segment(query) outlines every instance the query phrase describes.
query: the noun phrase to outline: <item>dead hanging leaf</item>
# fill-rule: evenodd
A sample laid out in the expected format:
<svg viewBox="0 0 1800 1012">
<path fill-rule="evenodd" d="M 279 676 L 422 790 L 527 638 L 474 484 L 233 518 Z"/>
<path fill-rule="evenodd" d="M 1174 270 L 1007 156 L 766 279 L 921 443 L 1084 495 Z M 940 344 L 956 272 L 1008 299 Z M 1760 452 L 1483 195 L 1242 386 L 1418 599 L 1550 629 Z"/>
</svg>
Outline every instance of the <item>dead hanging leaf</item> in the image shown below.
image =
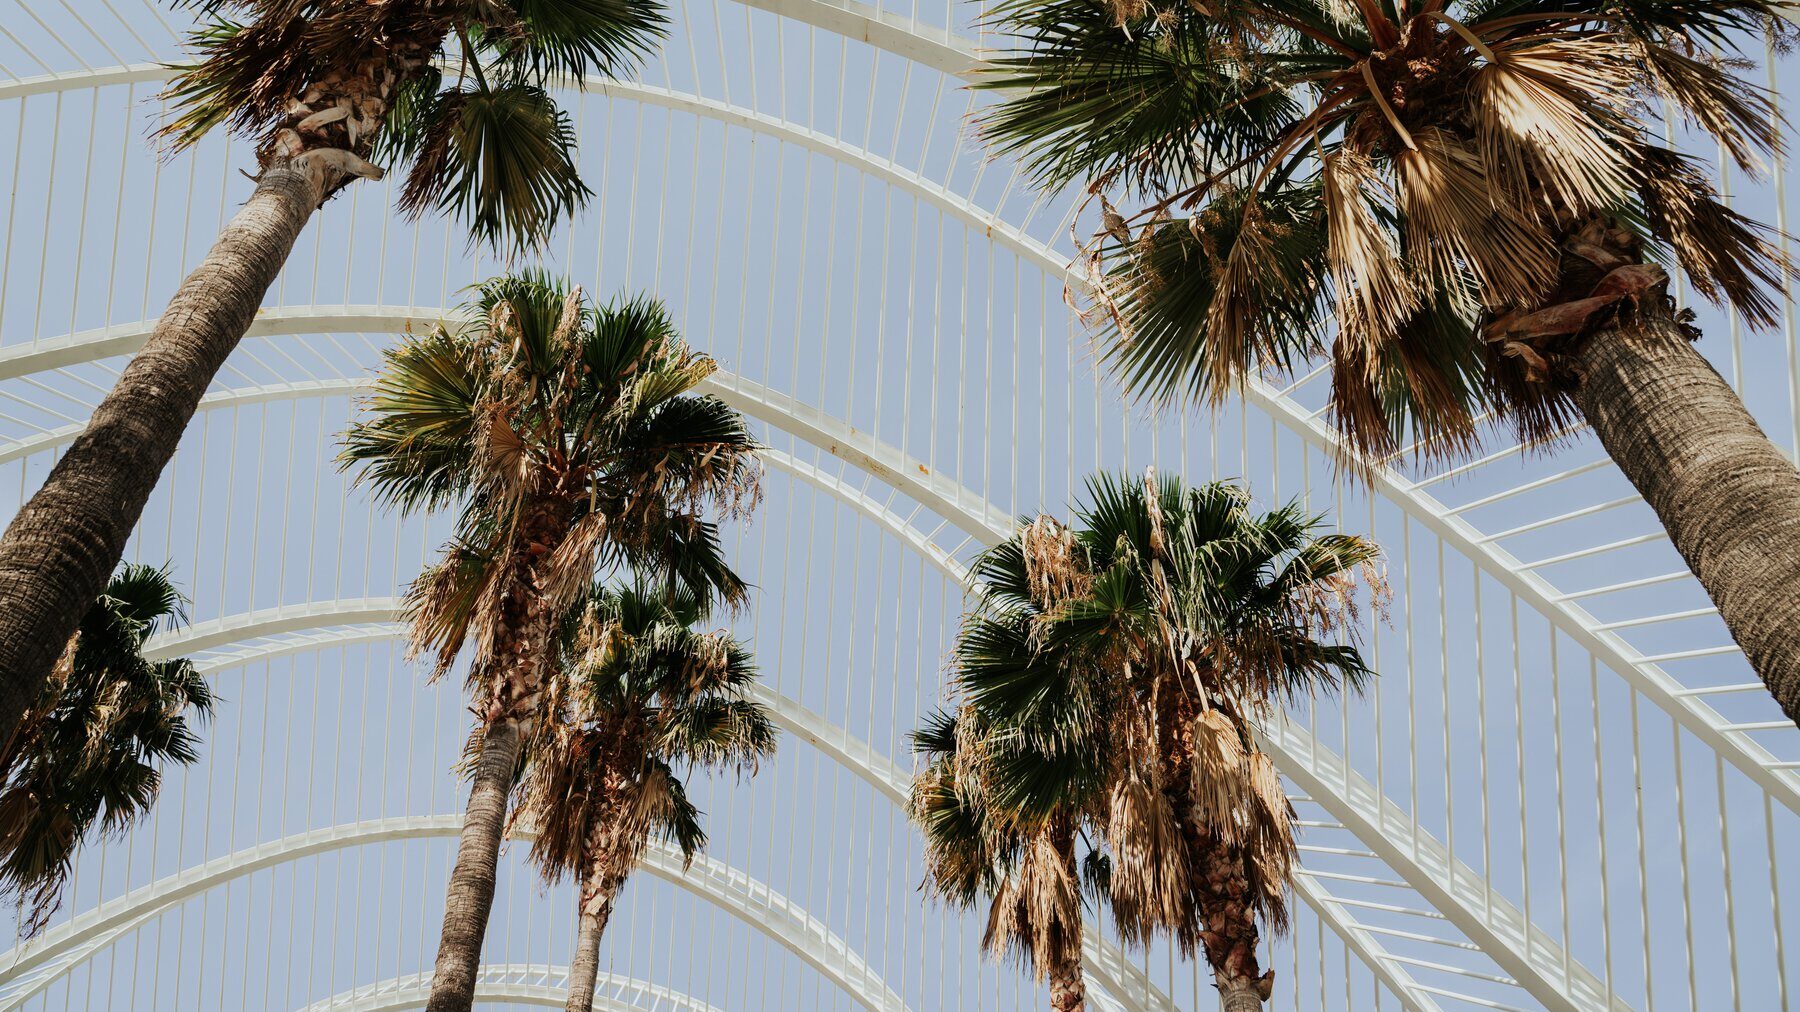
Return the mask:
<svg viewBox="0 0 1800 1012">
<path fill-rule="evenodd" d="M 1503 192 L 1479 153 L 1437 128 L 1422 128 L 1415 136 L 1417 146 L 1396 156 L 1395 163 L 1409 251 L 1436 286 L 1461 298 L 1472 288 L 1461 280 L 1466 276 L 1484 309 L 1535 304 L 1556 280 L 1554 245 L 1543 228 L 1519 208 L 1528 198 Z"/>
<path fill-rule="evenodd" d="M 1173 929 L 1191 920 L 1189 871 L 1191 862 L 1173 807 L 1165 795 L 1134 775 L 1121 779 L 1113 789 L 1108 812 L 1107 837 L 1112 852 L 1111 897 L 1115 918 L 1123 935 L 1130 941 L 1147 941 L 1158 929 Z"/>
<path fill-rule="evenodd" d="M 1209 359 L 1210 373 L 1204 385 L 1216 402 L 1238 386 L 1238 364 L 1250 360 L 1252 346 L 1267 340 L 1260 330 L 1267 304 L 1293 294 L 1285 289 L 1290 280 L 1276 259 L 1275 242 L 1282 230 L 1269 222 L 1263 208 L 1254 195 L 1247 196 L 1238 217 L 1238 228 L 1228 251 L 1224 251 L 1214 271 L 1214 295 L 1207 307 L 1204 327 L 1206 343 L 1214 349 Z"/>
<path fill-rule="evenodd" d="M 1065 853 L 1053 837 L 1055 832 L 1047 827 L 1025 842 L 1016 868 L 996 892 L 983 942 L 984 948 L 997 956 L 1014 947 L 1026 954 L 1037 977 L 1043 979 L 1050 969 L 1080 955 L 1080 894 L 1072 853 Z"/>
<path fill-rule="evenodd" d="M 1092 574 L 1088 571 L 1074 532 L 1047 515 L 1041 516 L 1020 530 L 1019 539 L 1030 593 L 1035 603 L 1047 614 L 1064 601 L 1085 594 L 1092 584 Z"/>
<path fill-rule="evenodd" d="M 1402 325 L 1417 309 L 1420 297 L 1411 272 L 1401 258 L 1394 237 L 1375 215 L 1375 201 L 1383 197 L 1387 188 L 1369 159 L 1361 153 L 1347 147 L 1324 159 L 1322 196 L 1327 228 L 1327 260 L 1336 294 L 1340 339 L 1364 348 L 1370 363 L 1381 360 L 1381 350 L 1394 342 Z"/>
<path fill-rule="evenodd" d="M 1630 111 L 1638 80 L 1628 49 L 1618 36 L 1596 34 L 1577 39 L 1538 39 L 1495 47 L 1495 58 L 1475 70 L 1470 96 L 1481 146 L 1481 160 L 1500 182 L 1505 192 L 1495 193 L 1495 202 L 1526 208 L 1538 193 L 1574 215 L 1609 209 L 1628 197 L 1636 185 L 1633 175 L 1640 126 Z"/>
<path fill-rule="evenodd" d="M 1245 827 L 1242 810 L 1243 791 L 1247 774 L 1247 757 L 1237 723 L 1221 709 L 1213 708 L 1201 712 L 1193 723 L 1191 736 L 1193 764 L 1189 789 L 1194 821 L 1204 829 L 1229 845 L 1243 842 Z"/>
</svg>

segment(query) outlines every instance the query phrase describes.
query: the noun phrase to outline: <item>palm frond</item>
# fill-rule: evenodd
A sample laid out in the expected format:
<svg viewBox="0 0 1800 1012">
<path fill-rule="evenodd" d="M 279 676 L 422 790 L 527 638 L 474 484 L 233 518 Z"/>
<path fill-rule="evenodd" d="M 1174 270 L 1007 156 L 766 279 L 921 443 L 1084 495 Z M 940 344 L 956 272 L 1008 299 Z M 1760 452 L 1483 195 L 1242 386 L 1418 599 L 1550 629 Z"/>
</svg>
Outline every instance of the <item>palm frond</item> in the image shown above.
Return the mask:
<svg viewBox="0 0 1800 1012">
<path fill-rule="evenodd" d="M 633 71 L 652 55 L 668 32 L 667 8 L 654 0 L 505 0 L 517 19 L 517 30 L 493 33 L 483 39 L 497 52 L 499 65 L 543 84 L 557 74 L 579 79 L 592 75 L 619 77 Z"/>
<path fill-rule="evenodd" d="M 429 104 L 418 107 L 419 122 L 394 128 L 415 137 L 416 153 L 402 193 L 399 209 L 415 219 L 428 210 L 447 213 L 463 223 L 475 240 L 523 249 L 544 241 L 554 223 L 579 208 L 591 194 L 575 165 L 575 137 L 572 122 L 542 87 L 521 81 L 486 86 L 479 84 L 440 92 Z"/>
</svg>

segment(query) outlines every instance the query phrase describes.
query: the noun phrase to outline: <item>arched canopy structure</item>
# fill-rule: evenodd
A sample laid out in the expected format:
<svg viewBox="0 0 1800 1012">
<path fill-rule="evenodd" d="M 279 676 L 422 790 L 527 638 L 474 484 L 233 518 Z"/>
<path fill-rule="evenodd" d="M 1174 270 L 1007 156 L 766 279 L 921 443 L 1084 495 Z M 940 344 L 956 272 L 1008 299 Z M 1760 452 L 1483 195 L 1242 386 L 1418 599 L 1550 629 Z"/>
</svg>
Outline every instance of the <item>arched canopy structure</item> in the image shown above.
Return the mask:
<svg viewBox="0 0 1800 1012">
<path fill-rule="evenodd" d="M 1262 731 L 1302 811 L 1302 922 L 1270 951 L 1280 1008 L 1780 1007 L 1787 999 L 1781 855 L 1800 842 L 1800 736 L 1772 710 L 1685 570 L 1611 465 L 1579 435 L 1551 456 L 1505 446 L 1454 467 L 1391 461 L 1364 488 L 1336 471 L 1318 372 L 1249 382 L 1240 401 L 1211 414 L 1126 412 L 1102 380 L 1067 308 L 1070 194 L 1038 196 L 1010 161 L 987 159 L 963 126 L 978 98 L 961 89 L 984 46 L 977 5 L 917 4 L 903 12 L 850 0 L 717 0 L 677 6 L 676 36 L 642 80 L 571 92 L 595 206 L 540 256 L 599 290 L 650 287 L 668 299 L 692 337 L 726 366 L 710 386 L 767 430 L 773 506 L 736 543 L 760 588 L 756 613 L 741 619 L 776 685 L 765 693 L 790 737 L 811 743 L 774 777 L 709 795 L 722 852 L 691 877 L 650 869 L 767 930 L 750 943 L 795 954 L 820 981 L 870 1008 L 1030 1007 L 1036 995 L 1011 967 L 980 964 L 970 923 L 920 900 L 915 847 L 904 821 L 908 728 L 933 704 L 971 553 L 1005 534 L 1015 513 L 1061 508 L 1088 470 L 1160 468 L 1247 480 L 1265 502 L 1300 495 L 1342 527 L 1373 532 L 1388 548 L 1395 615 L 1368 630 L 1380 680 L 1366 699 L 1298 703 Z M 80 1002 L 72 969 L 130 994 L 151 972 L 123 952 L 147 938 L 202 989 L 239 982 L 194 955 L 227 938 L 240 900 L 257 924 L 295 906 L 258 891 L 256 875 L 315 852 L 341 855 L 335 874 L 372 869 L 375 918 L 343 928 L 412 961 L 417 915 L 372 841 L 443 839 L 455 826 L 431 792 L 460 741 L 454 719 L 397 736 L 434 697 L 394 672 L 395 598 L 442 531 L 375 514 L 331 469 L 328 447 L 381 345 L 440 318 L 465 282 L 500 269 L 438 223 L 399 220 L 381 187 L 357 186 L 325 210 L 214 390 L 138 533 L 133 557 L 169 563 L 195 597 L 194 622 L 157 643 L 221 676 L 229 706 L 204 767 L 177 778 L 153 825 L 86 858 L 63 919 L 0 961 L 0 1005 Z M 0 136 L 15 136 L 0 279 L 0 487 L 22 500 L 81 424 L 234 193 L 243 152 L 221 142 L 172 161 L 146 157 L 138 141 L 146 100 L 167 75 L 180 19 L 139 0 L 24 6 L 0 14 Z M 1783 444 L 1800 444 L 1800 369 L 1789 308 L 1782 335 L 1748 340 L 1732 320 L 1707 318 L 1707 350 Z M 697 944 L 689 963 L 623 968 L 616 1007 L 699 1007 L 702 984 L 739 1006 L 769 995 L 772 956 L 739 959 Z M 1095 924 L 1086 966 L 1125 1008 L 1190 1007 L 1208 999 L 1204 973 L 1164 946 L 1126 951 Z M 383 964 L 349 991 L 314 957 L 264 1007 L 407 1008 L 422 984 L 417 965 Z M 552 1002 L 557 980 L 543 939 L 508 924 L 482 993 L 496 1002 Z M 357 808 L 368 779 L 310 769 L 308 746 L 348 736 L 380 752 L 405 787 L 376 815 Z M 1768 187 L 1729 180 L 1752 215 L 1786 225 L 1785 161 Z M 228 783 L 231 798 L 258 797 L 253 818 L 212 819 Z M 633 908 L 628 931 L 670 931 L 671 911 Z M 304 684 L 344 705 L 305 709 Z M 1789 66 L 1770 51 L 1768 73 L 1779 94 Z M 251 759 L 279 745 L 290 767 Z M 283 799 L 266 825 L 259 795 Z M 302 794 L 301 829 L 284 820 Z"/>
</svg>

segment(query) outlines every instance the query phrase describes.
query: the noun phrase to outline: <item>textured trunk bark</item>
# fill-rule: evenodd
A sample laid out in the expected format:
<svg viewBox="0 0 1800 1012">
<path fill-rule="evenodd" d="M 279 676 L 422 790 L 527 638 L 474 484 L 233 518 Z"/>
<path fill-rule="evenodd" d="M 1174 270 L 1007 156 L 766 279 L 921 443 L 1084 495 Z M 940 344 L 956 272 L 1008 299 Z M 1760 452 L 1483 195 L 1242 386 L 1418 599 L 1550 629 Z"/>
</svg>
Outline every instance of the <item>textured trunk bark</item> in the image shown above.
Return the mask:
<svg viewBox="0 0 1800 1012">
<path fill-rule="evenodd" d="M 36 700 L 53 665 L 120 559 L 125 543 L 207 386 L 249 326 L 267 290 L 323 195 L 319 171 L 292 164 L 266 170 L 249 200 L 225 228 L 199 267 L 184 280 L 142 351 L 133 358 L 89 422 L 0 539 L 0 741 L 9 738 L 23 711 Z"/>
<path fill-rule="evenodd" d="M 602 876 L 600 881 L 590 883 L 583 891 L 584 895 L 579 908 L 578 930 L 568 983 L 567 1012 L 592 1012 L 599 961 L 599 946 L 614 906 L 618 886 L 610 886 Z M 593 896 L 586 895 L 591 888 Z"/>
<path fill-rule="evenodd" d="M 471 1009 L 484 936 L 494 897 L 498 855 L 505 824 L 510 791 L 521 748 L 521 733 L 515 721 L 501 721 L 490 724 L 483 738 L 447 896 L 440 943 L 428 1006 L 429 1012 L 467 1012 Z"/>
<path fill-rule="evenodd" d="M 1085 985 L 1080 960 L 1078 956 L 1066 964 L 1054 967 L 1049 976 L 1050 1007 L 1053 1012 L 1082 1012 L 1085 1008 Z"/>
<path fill-rule="evenodd" d="M 1667 315 L 1646 310 L 1631 328 L 1601 330 L 1582 343 L 1575 355 L 1583 376 L 1574 397 L 1610 455 L 1655 511 L 1674 544 L 1711 597 L 1730 632 L 1788 718 L 1800 722 L 1800 473 L 1766 436 L 1734 393 Z"/>
<path fill-rule="evenodd" d="M 1228 983 L 1220 982 L 1222 1001 L 1222 1012 L 1262 1012 L 1264 1002 L 1258 992 L 1256 983 L 1252 981 L 1235 980 Z"/>
</svg>

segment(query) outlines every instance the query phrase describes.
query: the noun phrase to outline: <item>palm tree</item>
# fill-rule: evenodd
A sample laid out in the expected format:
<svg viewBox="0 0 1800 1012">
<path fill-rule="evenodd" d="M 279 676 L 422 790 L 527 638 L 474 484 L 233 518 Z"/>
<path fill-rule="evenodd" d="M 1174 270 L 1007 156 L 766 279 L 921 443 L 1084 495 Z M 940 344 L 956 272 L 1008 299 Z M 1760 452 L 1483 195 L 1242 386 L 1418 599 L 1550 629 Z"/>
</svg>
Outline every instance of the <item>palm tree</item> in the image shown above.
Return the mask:
<svg viewBox="0 0 1800 1012">
<path fill-rule="evenodd" d="M 689 800 L 677 768 L 731 768 L 753 774 L 759 761 L 774 753 L 776 733 L 765 707 L 744 697 L 756 675 L 747 649 L 725 632 L 702 633 L 692 627 L 706 618 L 704 602 L 690 592 L 645 584 L 616 590 L 597 583 L 571 613 L 555 701 L 546 707 L 545 727 L 535 738 L 516 816 L 534 829 L 530 855 L 550 884 L 572 875 L 579 883 L 578 929 L 565 1007 L 574 1012 L 592 1009 L 600 942 L 619 892 L 654 832 L 674 842 L 689 862 L 705 841 L 699 812 Z"/>
<path fill-rule="evenodd" d="M 313 210 L 355 180 L 384 175 L 371 160 L 410 166 L 400 207 L 411 216 L 440 209 L 467 223 L 475 237 L 501 246 L 535 243 L 589 194 L 575 170 L 573 126 L 545 89 L 557 78 L 628 70 L 652 49 L 666 24 L 657 0 L 177 0 L 196 10 L 202 23 L 190 39 L 198 61 L 180 71 L 164 96 L 177 111 L 162 134 L 178 150 L 222 124 L 258 143 L 255 191 L 176 292 L 151 336 L 0 541 L 0 740 L 38 697 L 60 649 L 106 581 L 204 391 L 244 333 Z M 447 47 L 461 56 L 452 78 L 439 69 Z"/>
<path fill-rule="evenodd" d="M 439 675 L 448 669 L 466 641 L 475 643 L 467 679 L 479 720 L 470 744 L 471 796 L 448 896 L 430 1009 L 468 1009 L 493 890 L 498 848 L 525 737 L 540 722 L 558 619 L 586 588 L 597 566 L 622 565 L 675 582 L 705 601 L 741 602 L 746 587 L 725 562 L 708 508 L 742 516 L 755 507 L 761 470 L 742 417 L 715 397 L 690 394 L 716 366 L 682 344 L 661 304 L 641 297 L 594 309 L 578 288 L 533 272 L 491 280 L 477 287 L 466 329 L 438 327 L 387 352 L 364 418 L 351 427 L 339 458 L 385 502 L 407 512 L 457 506 L 455 532 L 439 563 L 417 578 L 407 597 L 414 649 L 435 655 Z"/>
<path fill-rule="evenodd" d="M 1778 118 L 1765 92 L 1738 75 L 1747 62 L 1720 57 L 1784 16 L 1769 0 L 1592 3 L 1557 0 L 1195 0 L 1153 3 L 1148 0 L 1010 0 L 993 17 L 1017 42 L 983 82 L 1006 93 L 983 123 L 998 149 L 1020 153 L 1046 188 L 1081 181 L 1099 198 L 1103 228 L 1081 253 L 1113 370 L 1132 390 L 1155 397 L 1222 398 L 1250 373 L 1288 374 L 1297 363 L 1325 356 L 1331 371 L 1330 412 L 1352 458 L 1365 465 L 1414 447 L 1440 457 L 1472 450 L 1485 417 L 1508 423 L 1527 443 L 1557 439 L 1583 418 L 1656 513 L 1783 711 L 1800 719 L 1800 474 L 1763 434 L 1736 395 L 1694 348 L 1693 314 L 1674 309 L 1663 264 L 1678 264 L 1695 291 L 1762 328 L 1780 319 L 1780 284 L 1794 269 L 1769 230 L 1723 206 L 1701 162 L 1659 143 L 1647 125 L 1666 108 L 1680 109 L 1747 173 L 1778 146 Z M 1139 207 L 1126 217 L 1106 194 Z"/>
<path fill-rule="evenodd" d="M 1319 521 L 1292 504 L 1258 517 L 1241 489 L 1222 483 L 1189 488 L 1174 479 L 1131 481 L 1103 476 L 1091 480 L 1074 528 L 1042 516 L 981 557 L 974 568 L 981 599 L 958 637 L 955 672 L 975 749 L 1010 760 L 973 779 L 989 812 L 1011 813 L 1052 796 L 1106 844 L 1105 892 L 1123 937 L 1140 941 L 1166 931 L 1185 952 L 1204 951 L 1228 1012 L 1259 1009 L 1273 981 L 1257 967 L 1259 924 L 1283 931 L 1295 848 L 1292 814 L 1271 759 L 1256 748 L 1251 723 L 1293 696 L 1360 686 L 1369 673 L 1356 648 L 1354 574 L 1362 569 L 1378 594 L 1377 549 L 1361 537 L 1317 533 Z"/>
<path fill-rule="evenodd" d="M 996 955 L 1015 952 L 1048 988 L 1052 1012 L 1079 1012 L 1087 1007 L 1083 968 L 1082 873 L 1104 858 L 1091 850 L 1085 866 L 1077 864 L 1076 848 L 1081 827 L 1096 819 L 1103 777 L 1084 763 L 1095 750 L 1046 751 L 990 725 L 974 707 L 964 707 L 959 713 L 934 713 L 914 736 L 915 747 L 929 762 L 913 784 L 909 811 L 926 838 L 927 888 L 952 905 L 966 909 L 985 897 L 990 902 L 983 947 Z M 981 631 L 1008 636 L 1025 631 L 1017 622 L 1003 620 Z M 959 657 L 966 659 L 982 650 L 966 640 L 959 643 Z"/>
<path fill-rule="evenodd" d="M 40 697 L 15 727 L 3 749 L 5 776 L 0 782 L 0 889 L 19 902 L 23 935 L 37 933 L 57 907 L 78 847 L 97 829 L 103 835 L 119 835 L 150 810 L 161 786 L 161 766 L 197 762 L 199 741 L 186 711 L 203 720 L 210 715 L 214 697 L 203 678 L 186 659 L 148 660 L 143 655 L 144 642 L 168 622 L 184 618 L 184 602 L 164 569 L 128 564 L 120 568 L 81 621 Z"/>
</svg>

